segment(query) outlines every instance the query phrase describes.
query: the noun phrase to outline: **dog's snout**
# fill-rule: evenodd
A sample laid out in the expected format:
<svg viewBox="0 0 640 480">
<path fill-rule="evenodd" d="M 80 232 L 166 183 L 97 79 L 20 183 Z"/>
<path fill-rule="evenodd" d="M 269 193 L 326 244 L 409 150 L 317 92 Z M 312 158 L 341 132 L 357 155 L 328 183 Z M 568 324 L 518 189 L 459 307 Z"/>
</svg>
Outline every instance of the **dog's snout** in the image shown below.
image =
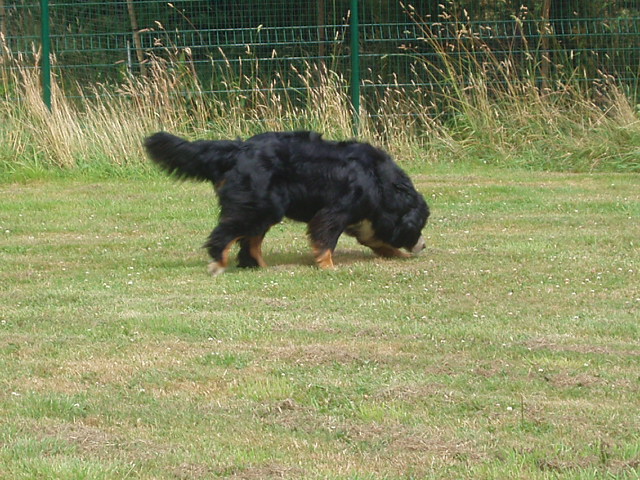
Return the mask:
<svg viewBox="0 0 640 480">
<path fill-rule="evenodd" d="M 425 241 L 423 236 L 420 236 L 420 237 L 416 243 L 411 249 L 411 253 L 416 254 L 422 251 L 425 247 L 426 246 Z"/>
</svg>

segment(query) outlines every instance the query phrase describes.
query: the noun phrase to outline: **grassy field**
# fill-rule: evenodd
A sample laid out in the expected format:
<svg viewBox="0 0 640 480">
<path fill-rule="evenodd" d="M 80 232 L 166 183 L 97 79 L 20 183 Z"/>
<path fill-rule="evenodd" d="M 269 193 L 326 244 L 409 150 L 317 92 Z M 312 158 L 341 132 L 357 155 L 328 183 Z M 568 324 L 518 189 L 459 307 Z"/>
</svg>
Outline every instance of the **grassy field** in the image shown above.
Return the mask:
<svg viewBox="0 0 640 480">
<path fill-rule="evenodd" d="M 412 172 L 418 188 L 425 194 L 434 212 L 425 232 L 429 246 L 421 256 L 405 260 L 380 260 L 346 237 L 338 244 L 335 272 L 315 269 L 302 225 L 286 222 L 272 229 L 263 247 L 268 269 L 246 271 L 234 269 L 215 279 L 206 275 L 207 258 L 200 246 L 215 222 L 216 205 L 209 186 L 174 182 L 155 175 L 97 181 L 75 177 L 0 183 L 0 305 L 0 479 L 107 479 L 296 478 L 360 479 L 377 478 L 560 479 L 637 478 L 640 473 L 640 178 L 635 174 L 538 173 L 483 167 L 438 166 Z"/>
</svg>

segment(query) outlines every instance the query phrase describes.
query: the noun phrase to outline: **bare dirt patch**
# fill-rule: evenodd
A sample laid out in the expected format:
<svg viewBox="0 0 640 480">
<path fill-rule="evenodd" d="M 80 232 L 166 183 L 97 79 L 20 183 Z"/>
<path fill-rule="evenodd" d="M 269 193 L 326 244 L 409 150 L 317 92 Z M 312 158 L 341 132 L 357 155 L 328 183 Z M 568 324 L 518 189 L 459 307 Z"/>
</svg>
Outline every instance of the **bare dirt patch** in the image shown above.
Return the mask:
<svg viewBox="0 0 640 480">
<path fill-rule="evenodd" d="M 533 350 L 547 350 L 555 352 L 569 352 L 585 354 L 599 354 L 608 355 L 631 356 L 640 356 L 640 350 L 632 349 L 617 348 L 613 346 L 607 345 L 577 344 L 559 342 L 549 338 L 542 337 L 525 342 L 525 346 Z"/>
</svg>

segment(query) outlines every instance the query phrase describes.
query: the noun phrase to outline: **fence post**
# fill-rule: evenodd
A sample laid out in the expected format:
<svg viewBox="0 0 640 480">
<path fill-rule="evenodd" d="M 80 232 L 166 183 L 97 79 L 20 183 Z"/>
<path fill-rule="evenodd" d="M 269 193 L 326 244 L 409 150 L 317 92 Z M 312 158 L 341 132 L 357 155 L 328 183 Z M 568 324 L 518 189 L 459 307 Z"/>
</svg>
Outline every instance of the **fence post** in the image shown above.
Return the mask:
<svg viewBox="0 0 640 480">
<path fill-rule="evenodd" d="M 351 100 L 353 111 L 353 125 L 354 135 L 358 134 L 360 119 L 360 63 L 359 40 L 359 27 L 358 0 L 351 0 L 350 31 L 351 67 L 351 77 L 350 81 L 351 91 Z"/>
<path fill-rule="evenodd" d="M 41 70 L 42 98 L 47 109 L 51 110 L 51 48 L 50 27 L 49 4 L 49 0 L 41 0 L 41 57 Z"/>
</svg>

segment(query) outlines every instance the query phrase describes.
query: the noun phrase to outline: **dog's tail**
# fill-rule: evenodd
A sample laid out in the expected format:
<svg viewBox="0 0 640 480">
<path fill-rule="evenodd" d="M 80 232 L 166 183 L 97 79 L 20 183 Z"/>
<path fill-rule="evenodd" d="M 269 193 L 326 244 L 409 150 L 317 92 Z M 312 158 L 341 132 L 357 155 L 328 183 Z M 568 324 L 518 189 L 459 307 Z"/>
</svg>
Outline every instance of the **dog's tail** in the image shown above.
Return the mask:
<svg viewBox="0 0 640 480">
<path fill-rule="evenodd" d="M 158 132 L 145 139 L 144 146 L 150 158 L 163 169 L 170 174 L 180 178 L 186 178 L 212 182 L 215 184 L 223 180 L 225 173 L 235 165 L 237 156 L 244 142 L 238 141 L 210 141 L 204 140 L 192 142 L 165 132 Z"/>
</svg>

